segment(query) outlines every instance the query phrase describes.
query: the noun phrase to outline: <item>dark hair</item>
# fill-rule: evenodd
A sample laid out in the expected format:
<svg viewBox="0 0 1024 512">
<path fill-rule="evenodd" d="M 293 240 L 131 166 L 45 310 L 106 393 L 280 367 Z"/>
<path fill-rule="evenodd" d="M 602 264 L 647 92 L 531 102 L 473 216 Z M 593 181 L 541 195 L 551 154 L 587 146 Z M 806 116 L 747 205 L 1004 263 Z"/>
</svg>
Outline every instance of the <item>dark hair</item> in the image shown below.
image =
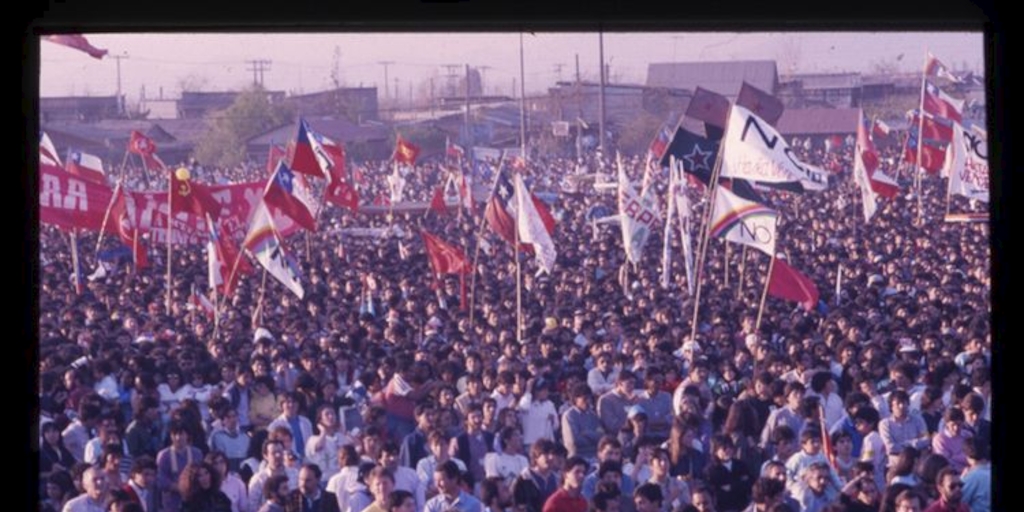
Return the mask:
<svg viewBox="0 0 1024 512">
<path fill-rule="evenodd" d="M 586 459 L 578 456 L 572 456 L 566 460 L 564 468 L 565 471 L 568 471 L 578 466 L 583 466 L 586 472 L 590 466 Z"/>
<path fill-rule="evenodd" d="M 282 483 L 288 483 L 290 478 L 286 475 L 283 474 L 279 475 L 271 475 L 264 483 L 262 491 L 263 491 L 263 497 L 265 500 L 275 496 L 277 491 Z"/>
<path fill-rule="evenodd" d="M 485 506 L 487 506 L 499 496 L 500 486 L 504 485 L 503 479 L 500 477 L 487 477 L 481 482 L 480 497 Z"/>
<path fill-rule="evenodd" d="M 609 472 L 613 472 L 617 473 L 622 474 L 622 466 L 621 462 L 612 460 L 607 460 L 600 463 L 597 474 L 599 479 L 603 479 Z"/>
<path fill-rule="evenodd" d="M 178 484 L 183 503 L 187 503 L 195 499 L 200 495 L 207 492 L 217 492 L 220 488 L 221 480 L 219 472 L 211 465 L 205 462 L 195 462 L 187 465 L 183 470 L 178 480 Z M 199 480 L 199 470 L 204 469 L 210 473 L 211 483 L 209 490 L 205 490 L 200 487 Z"/>
<path fill-rule="evenodd" d="M 651 482 L 647 482 L 637 487 L 634 491 L 634 497 L 641 496 L 651 502 L 661 505 L 664 499 L 663 493 L 660 485 Z"/>
<path fill-rule="evenodd" d="M 394 511 L 400 507 L 409 499 L 415 499 L 413 494 L 406 490 L 399 489 L 391 492 L 388 498 L 388 511 Z"/>
<path fill-rule="evenodd" d="M 458 466 L 454 461 L 449 459 L 435 468 L 435 472 L 444 474 L 446 478 L 458 480 L 460 476 L 460 470 Z"/>
<path fill-rule="evenodd" d="M 313 473 L 318 482 L 321 478 L 323 473 L 319 465 L 312 463 L 306 463 L 301 466 L 300 470 L 305 469 Z"/>
<path fill-rule="evenodd" d="M 780 481 L 773 478 L 761 477 L 756 480 L 752 487 L 752 492 L 753 502 L 759 504 L 766 504 L 784 492 L 785 488 L 784 484 Z"/>
<path fill-rule="evenodd" d="M 990 452 L 989 445 L 982 440 L 977 435 L 964 440 L 963 451 L 967 458 L 977 460 L 986 460 L 990 458 L 989 450 Z"/>
</svg>

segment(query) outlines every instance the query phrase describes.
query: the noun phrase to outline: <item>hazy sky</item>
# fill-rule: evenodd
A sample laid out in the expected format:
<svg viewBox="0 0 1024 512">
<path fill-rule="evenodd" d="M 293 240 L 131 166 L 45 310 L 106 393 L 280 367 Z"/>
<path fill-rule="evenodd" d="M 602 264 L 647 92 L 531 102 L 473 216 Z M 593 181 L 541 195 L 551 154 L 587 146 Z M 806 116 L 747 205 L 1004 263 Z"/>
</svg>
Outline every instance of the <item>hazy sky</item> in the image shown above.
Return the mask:
<svg viewBox="0 0 1024 512">
<path fill-rule="evenodd" d="M 98 61 L 81 52 L 47 42 L 41 42 L 40 89 L 42 96 L 90 95 L 113 95 L 117 89 L 117 60 L 110 56 L 121 55 L 121 86 L 130 103 L 136 101 L 143 86 L 149 99 L 158 96 L 162 87 L 164 98 L 176 98 L 184 82 L 199 84 L 202 91 L 234 90 L 253 82 L 250 59 L 270 60 L 263 82 L 269 89 L 308 93 L 332 88 L 331 74 L 336 62 L 343 85 L 379 86 L 384 77 L 384 61 L 393 62 L 388 67 L 389 90 L 393 93 L 397 77 L 401 99 L 407 98 L 411 81 L 415 95 L 428 89 L 429 77 L 434 76 L 439 91 L 449 70 L 442 65 L 458 65 L 457 73 L 463 73 L 464 65 L 483 66 L 485 93 L 507 94 L 520 75 L 519 33 L 453 34 L 383 33 L 361 34 L 227 34 L 155 34 L 87 34 L 92 45 L 110 50 L 108 57 Z M 648 64 L 654 62 L 713 60 L 776 59 L 780 72 L 870 71 L 876 62 L 896 63 L 904 72 L 920 69 L 927 49 L 955 69 L 983 70 L 983 36 L 980 32 L 788 33 L 619 33 L 605 33 L 604 52 L 614 82 L 644 84 Z M 524 35 L 525 79 L 528 94 L 544 91 L 559 78 L 569 80 L 575 76 L 575 59 L 578 54 L 583 79 L 597 79 L 599 41 L 597 33 L 540 33 Z"/>
</svg>

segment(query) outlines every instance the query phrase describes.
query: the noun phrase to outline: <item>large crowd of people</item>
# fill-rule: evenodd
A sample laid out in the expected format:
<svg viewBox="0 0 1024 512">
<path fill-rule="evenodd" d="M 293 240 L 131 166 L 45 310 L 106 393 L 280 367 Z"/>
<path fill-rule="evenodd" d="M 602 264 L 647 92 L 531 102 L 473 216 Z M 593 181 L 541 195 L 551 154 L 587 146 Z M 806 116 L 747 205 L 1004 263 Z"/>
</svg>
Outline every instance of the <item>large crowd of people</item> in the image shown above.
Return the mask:
<svg viewBox="0 0 1024 512">
<path fill-rule="evenodd" d="M 812 309 L 769 296 L 757 326 L 769 257 L 709 240 L 696 327 L 677 235 L 668 287 L 660 286 L 661 236 L 652 235 L 640 264 L 627 265 L 620 228 L 587 218 L 595 204 L 616 211 L 615 191 L 563 186 L 565 175 L 616 172 L 613 158 L 533 159 L 522 169 L 534 191 L 551 192 L 557 262 L 552 273 L 540 273 L 532 255 L 514 250 L 486 227 L 480 202 L 475 211 L 367 215 L 330 207 L 320 215 L 318 232 L 293 236 L 285 246 L 300 264 L 305 295 L 301 300 L 273 279 L 246 276 L 213 318 L 189 305 L 193 287 L 207 287 L 204 246 L 175 247 L 172 283 L 165 283 L 166 252 L 153 249 L 148 269 L 134 269 L 129 261 L 75 292 L 67 233 L 42 225 L 39 300 L 40 509 L 45 511 L 246 512 L 285 511 L 567 512 L 584 511 L 989 511 L 991 505 L 990 248 L 987 224 L 942 222 L 948 199 L 940 179 L 926 176 L 918 189 L 904 170 L 900 196 L 882 202 L 874 219 L 865 223 L 853 171 L 852 147 L 797 147 L 801 159 L 831 171 L 829 189 L 817 193 L 761 192 L 780 214 L 777 251 L 818 285 L 821 300 Z M 476 266 L 464 304 L 457 276 L 433 275 L 419 231 L 428 231 L 465 250 Z M 446 162 L 420 163 L 406 175 L 405 200 L 425 202 L 446 179 Z M 364 204 L 386 191 L 390 162 L 357 163 Z M 262 165 L 233 170 L 205 170 L 195 175 L 212 184 L 265 179 Z M 399 226 L 382 237 L 356 237 L 344 228 Z M 492 162 L 463 167 L 483 184 L 496 173 Z M 633 180 L 641 181 L 645 158 L 628 156 L 623 162 Z M 695 183 L 688 190 L 700 220 L 708 193 Z M 898 144 L 883 153 L 883 165 L 896 175 Z M 667 177 L 656 176 L 653 184 L 664 205 Z M 82 250 L 85 267 L 96 268 L 94 250 Z M 95 247 L 96 234 L 79 237 L 81 247 Z M 164 302 L 167 285 L 173 293 L 169 315 Z"/>
</svg>

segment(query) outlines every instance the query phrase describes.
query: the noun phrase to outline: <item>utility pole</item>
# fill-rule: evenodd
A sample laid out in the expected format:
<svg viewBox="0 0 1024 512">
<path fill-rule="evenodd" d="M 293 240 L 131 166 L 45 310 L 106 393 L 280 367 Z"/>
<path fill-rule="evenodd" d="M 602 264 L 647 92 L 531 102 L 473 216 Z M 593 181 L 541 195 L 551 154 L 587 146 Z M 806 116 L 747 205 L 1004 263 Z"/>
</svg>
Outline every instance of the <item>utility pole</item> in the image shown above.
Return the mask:
<svg viewBox="0 0 1024 512">
<path fill-rule="evenodd" d="M 124 114 L 125 110 L 122 95 L 121 63 L 121 59 L 129 59 L 128 54 L 122 55 L 111 55 L 111 58 L 116 59 L 117 85 L 117 96 L 118 114 Z"/>
<path fill-rule="evenodd" d="M 264 59 L 255 59 L 253 60 L 247 60 L 246 63 L 250 66 L 248 70 L 253 71 L 253 84 L 263 87 L 264 83 L 264 72 L 270 70 L 271 61 Z"/>
<path fill-rule="evenodd" d="M 385 97 L 385 99 L 389 98 L 388 85 L 388 66 L 394 63 L 394 61 L 378 61 L 378 64 L 382 65 L 384 69 L 384 79 L 383 86 Z"/>
<path fill-rule="evenodd" d="M 486 96 L 486 86 L 485 88 L 486 80 L 486 74 L 487 70 L 491 69 L 493 67 L 485 65 L 481 65 L 483 66 L 478 66 L 478 69 L 481 70 L 481 87 L 480 96 Z"/>
<path fill-rule="evenodd" d="M 468 147 L 472 144 L 472 140 L 470 126 L 470 68 L 468 64 L 465 64 L 465 103 L 464 126 L 465 134 L 464 144 Z"/>
<path fill-rule="evenodd" d="M 557 81 L 561 83 L 562 77 L 562 73 L 561 73 L 564 66 L 565 65 L 561 63 L 557 63 L 553 65 L 553 66 L 557 76 Z"/>
<path fill-rule="evenodd" d="M 435 97 L 435 90 L 434 77 L 430 77 L 430 115 L 432 119 L 434 117 Z"/>
<path fill-rule="evenodd" d="M 454 97 L 457 93 L 457 78 L 461 65 L 455 64 L 442 65 L 446 70 L 445 75 L 447 79 L 446 86 L 446 91 L 441 95 L 444 97 Z"/>
<path fill-rule="evenodd" d="M 603 41 L 603 28 L 599 33 L 600 84 L 599 99 L 599 114 L 600 118 L 599 123 L 599 147 L 603 154 L 606 154 L 605 139 L 605 124 L 606 120 L 605 101 L 605 82 L 606 80 L 605 73 Z"/>
<path fill-rule="evenodd" d="M 394 80 L 395 94 L 394 96 L 396 107 L 398 103 L 400 98 L 399 91 L 399 79 L 396 77 Z"/>
</svg>

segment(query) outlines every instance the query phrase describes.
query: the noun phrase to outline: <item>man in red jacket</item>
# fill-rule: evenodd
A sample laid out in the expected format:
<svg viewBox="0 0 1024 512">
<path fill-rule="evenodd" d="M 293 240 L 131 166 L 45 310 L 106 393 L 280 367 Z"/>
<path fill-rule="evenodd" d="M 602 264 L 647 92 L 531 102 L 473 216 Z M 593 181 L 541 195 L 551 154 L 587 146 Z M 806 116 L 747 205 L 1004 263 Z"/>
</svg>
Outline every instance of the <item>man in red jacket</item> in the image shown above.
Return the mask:
<svg viewBox="0 0 1024 512">
<path fill-rule="evenodd" d="M 560 489 L 550 496 L 544 505 L 543 512 L 586 512 L 588 508 L 588 501 L 581 495 L 582 485 L 590 464 L 586 460 L 580 457 L 572 457 L 566 462 L 563 485 Z"/>
</svg>

